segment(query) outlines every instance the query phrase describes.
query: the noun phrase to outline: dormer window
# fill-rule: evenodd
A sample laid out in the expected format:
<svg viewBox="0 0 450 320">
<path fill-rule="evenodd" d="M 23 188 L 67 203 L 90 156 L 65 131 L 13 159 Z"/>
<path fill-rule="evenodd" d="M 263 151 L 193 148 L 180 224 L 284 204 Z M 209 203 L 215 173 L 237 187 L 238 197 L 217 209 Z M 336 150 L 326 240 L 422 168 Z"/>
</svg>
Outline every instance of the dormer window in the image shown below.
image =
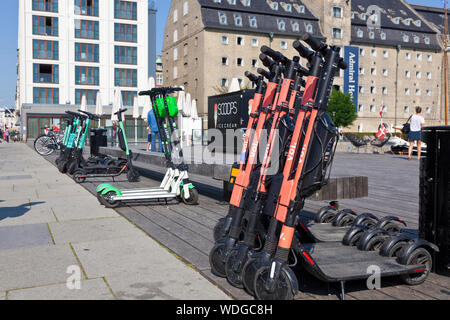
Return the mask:
<svg viewBox="0 0 450 320">
<path fill-rule="evenodd" d="M 219 18 L 220 24 L 225 25 L 227 24 L 227 17 L 225 13 L 223 12 L 219 12 L 218 15 L 219 13 Z"/>
<path fill-rule="evenodd" d="M 417 27 L 421 27 L 421 20 L 417 20 L 415 23 L 415 24 Z"/>
<path fill-rule="evenodd" d="M 257 20 L 255 16 L 249 16 L 250 27 L 251 26 L 253 28 L 257 28 Z"/>
<path fill-rule="evenodd" d="M 299 8 L 299 12 L 301 13 L 305 13 L 305 8 L 302 4 Z"/>
<path fill-rule="evenodd" d="M 420 44 L 420 38 L 418 36 L 414 36 L 414 43 L 418 44 L 419 42 Z"/>
<path fill-rule="evenodd" d="M 375 33 L 372 31 L 369 32 L 369 37 L 370 39 L 374 39 L 375 37 Z"/>
<path fill-rule="evenodd" d="M 292 24 L 292 28 L 294 32 L 299 32 L 300 30 L 299 23 L 295 21 L 292 21 L 291 24 Z"/>
<path fill-rule="evenodd" d="M 382 40 L 386 40 L 386 33 L 385 32 L 381 32 L 380 37 Z"/>
<path fill-rule="evenodd" d="M 426 37 L 424 38 L 425 44 L 429 45 L 430 43 L 430 38 Z"/>
<path fill-rule="evenodd" d="M 333 17 L 338 18 L 342 18 L 342 8 L 338 7 L 333 7 L 332 11 Z"/>
<path fill-rule="evenodd" d="M 360 16 L 361 20 L 365 20 L 364 21 L 368 18 L 367 17 L 366 13 L 362 13 Z"/>
<path fill-rule="evenodd" d="M 277 19 L 278 29 L 281 31 L 285 31 L 285 29 L 286 25 L 284 20 L 279 18 Z"/>
<path fill-rule="evenodd" d="M 409 36 L 407 35 L 403 35 L 402 40 L 403 38 L 403 42 L 409 42 Z"/>
<path fill-rule="evenodd" d="M 292 12 L 292 5 L 290 4 L 286 4 L 285 10 L 288 12 Z"/>
<path fill-rule="evenodd" d="M 234 15 L 235 25 L 238 26 L 242 26 L 242 18 L 240 14 L 235 13 Z"/>
<path fill-rule="evenodd" d="M 229 3 L 232 5 L 236 5 L 236 0 L 229 0 Z"/>
<path fill-rule="evenodd" d="M 364 34 L 365 33 L 361 30 L 358 30 L 357 33 L 357 37 L 359 38 L 363 38 Z"/>
<path fill-rule="evenodd" d="M 351 12 L 351 19 L 353 20 L 355 16 L 355 13 L 353 12 Z"/>
<path fill-rule="evenodd" d="M 394 22 L 395 24 L 399 24 L 400 23 L 400 19 L 401 18 L 398 17 L 394 18 Z"/>
<path fill-rule="evenodd" d="M 274 10 L 278 10 L 279 5 L 278 2 L 272 2 L 272 9 Z"/>
<path fill-rule="evenodd" d="M 310 23 L 306 23 L 308 24 L 305 24 L 306 32 L 311 33 L 313 33 L 313 27 Z"/>
<path fill-rule="evenodd" d="M 244 6 L 249 7 L 251 6 L 251 0 L 244 0 Z"/>
<path fill-rule="evenodd" d="M 405 25 L 409 26 L 410 24 L 410 19 L 405 19 L 404 21 Z"/>
</svg>

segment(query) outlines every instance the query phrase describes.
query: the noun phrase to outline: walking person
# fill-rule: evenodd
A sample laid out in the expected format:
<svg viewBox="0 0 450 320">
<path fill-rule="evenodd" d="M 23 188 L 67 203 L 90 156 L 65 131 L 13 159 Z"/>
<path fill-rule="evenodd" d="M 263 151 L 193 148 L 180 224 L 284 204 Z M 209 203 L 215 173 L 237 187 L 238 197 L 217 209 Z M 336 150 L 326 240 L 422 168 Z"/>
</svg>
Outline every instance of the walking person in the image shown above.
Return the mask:
<svg viewBox="0 0 450 320">
<path fill-rule="evenodd" d="M 148 131 L 148 141 L 146 151 L 148 152 L 150 149 L 151 144 L 152 140 L 152 133 L 150 124 L 149 123 L 147 127 Z"/>
<path fill-rule="evenodd" d="M 4 134 L 6 142 L 9 143 L 9 140 L 10 132 L 8 128 L 9 127 L 5 127 L 5 131 Z"/>
<path fill-rule="evenodd" d="M 151 109 L 148 113 L 147 118 L 149 130 L 151 130 L 152 133 L 151 138 L 151 150 L 156 153 L 156 138 L 158 137 L 159 152 L 163 152 L 162 149 L 162 144 L 155 115 L 153 109 Z"/>
<path fill-rule="evenodd" d="M 416 110 L 416 114 L 411 117 L 410 124 L 410 130 L 408 138 L 409 141 L 408 160 L 411 160 L 412 153 L 415 141 L 416 143 L 417 141 L 417 150 L 418 158 L 420 161 L 421 155 L 421 130 L 425 123 L 425 120 L 423 116 L 421 116 L 422 111 L 422 107 L 416 107 L 415 112 Z"/>
</svg>

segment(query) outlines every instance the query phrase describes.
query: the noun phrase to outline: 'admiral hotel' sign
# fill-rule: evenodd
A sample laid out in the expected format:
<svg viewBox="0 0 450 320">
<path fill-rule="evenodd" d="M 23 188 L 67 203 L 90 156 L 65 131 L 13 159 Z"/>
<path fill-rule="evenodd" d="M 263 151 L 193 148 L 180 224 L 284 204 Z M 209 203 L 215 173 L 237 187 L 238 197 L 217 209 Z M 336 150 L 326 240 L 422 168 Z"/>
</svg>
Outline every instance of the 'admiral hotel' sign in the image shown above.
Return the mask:
<svg viewBox="0 0 450 320">
<path fill-rule="evenodd" d="M 344 91 L 346 94 L 350 93 L 357 112 L 358 104 L 358 99 L 359 77 L 359 48 L 352 46 L 345 46 L 345 61 L 349 67 L 345 70 L 344 79 Z"/>
</svg>

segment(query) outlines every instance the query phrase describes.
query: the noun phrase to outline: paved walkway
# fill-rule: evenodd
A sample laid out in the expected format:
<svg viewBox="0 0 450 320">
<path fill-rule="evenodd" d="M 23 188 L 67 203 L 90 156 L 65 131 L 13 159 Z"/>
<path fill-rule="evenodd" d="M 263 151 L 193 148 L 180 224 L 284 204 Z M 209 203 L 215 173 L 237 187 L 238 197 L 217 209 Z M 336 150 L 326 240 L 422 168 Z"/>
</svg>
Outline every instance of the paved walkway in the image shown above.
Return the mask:
<svg viewBox="0 0 450 320">
<path fill-rule="evenodd" d="M 113 210 L 102 207 L 94 196 L 67 176 L 60 174 L 55 167 L 24 144 L 4 144 L 0 145 L 0 299 L 199 299 L 230 299 L 226 294 L 130 222 Z M 79 283 L 81 288 L 75 289 Z"/>
</svg>

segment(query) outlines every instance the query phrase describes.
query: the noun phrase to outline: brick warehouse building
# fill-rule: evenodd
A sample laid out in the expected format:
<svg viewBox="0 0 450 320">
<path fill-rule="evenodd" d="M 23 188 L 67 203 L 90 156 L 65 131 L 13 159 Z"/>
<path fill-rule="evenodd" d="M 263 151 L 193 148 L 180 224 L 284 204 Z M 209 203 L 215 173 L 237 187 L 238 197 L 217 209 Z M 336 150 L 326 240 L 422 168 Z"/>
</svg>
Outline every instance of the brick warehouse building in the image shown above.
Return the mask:
<svg viewBox="0 0 450 320">
<path fill-rule="evenodd" d="M 413 112 L 416 106 L 422 107 L 428 125 L 441 124 L 444 117 L 443 108 L 442 68 L 443 64 L 442 35 L 438 22 L 429 21 L 430 17 L 417 6 L 413 7 L 402 0 L 284 0 L 173 0 L 166 25 L 163 50 L 164 82 L 169 85 L 182 85 L 198 102 L 200 116 L 207 117 L 207 97 L 218 93 L 218 88 L 229 85 L 232 78 L 239 78 L 243 88 L 249 84 L 243 73 L 248 70 L 255 73 L 260 64 L 257 59 L 261 45 L 269 46 L 290 57 L 296 54 L 291 44 L 303 33 L 309 32 L 330 44 L 341 46 L 343 55 L 353 52 L 358 56 L 356 68 L 358 81 L 353 99 L 358 111 L 358 118 L 352 127 L 345 130 L 367 132 L 375 131 L 380 121 L 380 108 L 384 110 L 384 121 L 391 126 L 402 125 Z M 348 74 L 341 72 L 334 83 L 342 90 L 347 91 Z"/>
</svg>

